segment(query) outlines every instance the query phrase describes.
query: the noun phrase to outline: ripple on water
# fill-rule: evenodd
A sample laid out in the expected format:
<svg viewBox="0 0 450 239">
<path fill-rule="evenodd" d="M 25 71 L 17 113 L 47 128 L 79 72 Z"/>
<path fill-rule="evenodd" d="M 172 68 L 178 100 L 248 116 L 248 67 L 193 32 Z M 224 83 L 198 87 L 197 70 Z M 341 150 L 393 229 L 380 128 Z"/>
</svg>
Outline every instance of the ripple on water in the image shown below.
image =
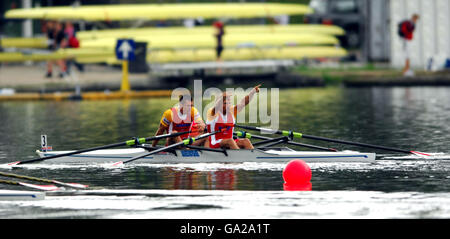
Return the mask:
<svg viewBox="0 0 450 239">
<path fill-rule="evenodd" d="M 10 208 L 7 214 L 1 217 L 6 218 L 57 218 L 61 216 L 65 218 L 75 218 L 79 217 L 88 218 L 448 218 L 450 214 L 450 193 L 435 193 L 401 192 L 386 193 L 375 191 L 321 191 L 299 192 L 269 191 L 242 191 L 178 190 L 101 190 L 96 193 L 104 193 L 104 196 L 96 195 L 62 196 L 48 196 L 44 201 L 0 202 L 0 208 Z M 11 210 L 22 211 L 14 214 Z"/>
</svg>

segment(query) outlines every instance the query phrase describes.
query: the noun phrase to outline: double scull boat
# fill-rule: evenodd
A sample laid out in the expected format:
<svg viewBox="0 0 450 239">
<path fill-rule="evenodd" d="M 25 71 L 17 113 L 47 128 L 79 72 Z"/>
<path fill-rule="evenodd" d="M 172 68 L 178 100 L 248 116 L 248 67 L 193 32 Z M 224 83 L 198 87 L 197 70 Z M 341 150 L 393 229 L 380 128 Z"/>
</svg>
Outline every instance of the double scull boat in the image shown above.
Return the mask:
<svg viewBox="0 0 450 239">
<path fill-rule="evenodd" d="M 237 150 L 212 150 L 207 148 L 203 149 L 199 147 L 195 149 L 178 149 L 160 152 L 152 155 L 141 158 L 132 163 L 156 164 L 173 163 L 232 163 L 255 162 L 288 162 L 295 159 L 300 159 L 306 162 L 375 162 L 376 153 L 363 153 L 355 151 L 340 151 L 336 152 L 314 151 L 297 151 L 286 147 L 280 148 L 263 148 L 248 150 L 241 149 Z M 151 151 L 152 150 L 144 147 L 138 148 L 110 149 L 98 150 L 51 159 L 44 161 L 47 163 L 75 164 L 104 163 L 113 163 L 127 160 Z M 49 151 L 45 152 L 37 150 L 37 154 L 42 158 L 54 155 L 67 153 L 72 151 Z"/>
</svg>

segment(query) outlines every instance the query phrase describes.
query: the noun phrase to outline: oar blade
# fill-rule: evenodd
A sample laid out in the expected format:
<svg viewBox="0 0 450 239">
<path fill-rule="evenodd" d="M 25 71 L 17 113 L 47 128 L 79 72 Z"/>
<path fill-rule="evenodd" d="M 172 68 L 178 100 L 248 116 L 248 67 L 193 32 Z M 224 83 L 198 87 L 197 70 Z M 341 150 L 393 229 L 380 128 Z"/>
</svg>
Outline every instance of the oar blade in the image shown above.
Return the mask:
<svg viewBox="0 0 450 239">
<path fill-rule="evenodd" d="M 110 166 L 115 167 L 123 167 L 124 166 L 124 162 L 123 161 L 119 161 L 119 162 L 114 163 Z"/>
<path fill-rule="evenodd" d="M 17 162 L 12 162 L 7 164 L 7 166 L 15 166 L 21 163 L 21 161 L 15 161 Z"/>
<path fill-rule="evenodd" d="M 37 189 L 45 191 L 55 191 L 60 189 L 57 186 L 53 185 L 39 185 L 26 183 L 20 182 L 18 183 L 23 186 Z"/>
<path fill-rule="evenodd" d="M 76 183 L 66 183 L 54 180 L 53 182 L 56 184 L 69 187 L 79 189 L 85 189 L 89 187 L 90 186 L 82 184 Z"/>
<path fill-rule="evenodd" d="M 417 156 L 424 157 L 429 157 L 434 156 L 428 153 L 426 153 L 415 151 L 410 151 L 412 155 L 413 154 Z"/>
</svg>

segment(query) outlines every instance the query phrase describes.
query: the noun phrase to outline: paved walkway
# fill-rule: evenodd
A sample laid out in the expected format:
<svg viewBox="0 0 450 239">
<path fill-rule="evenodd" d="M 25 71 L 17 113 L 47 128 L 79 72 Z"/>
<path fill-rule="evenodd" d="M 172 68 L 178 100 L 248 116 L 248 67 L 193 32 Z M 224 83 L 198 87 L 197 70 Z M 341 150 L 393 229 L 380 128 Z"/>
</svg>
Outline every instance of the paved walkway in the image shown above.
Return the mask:
<svg viewBox="0 0 450 239">
<path fill-rule="evenodd" d="M 4 64 L 0 66 L 0 89 L 5 88 L 12 88 L 17 92 L 38 92 L 73 91 L 76 84 L 79 83 L 83 91 L 100 91 L 109 90 L 111 91 L 120 89 L 122 77 L 122 70 L 108 66 L 86 65 L 83 73 L 75 71 L 75 77 L 60 78 L 58 69 L 54 70 L 53 78 L 45 78 L 46 68 L 45 63 L 36 63 L 29 66 L 21 64 Z M 129 74 L 129 79 L 131 87 L 144 88 L 148 88 L 156 84 L 150 78 L 147 73 L 141 73 L 139 74 Z"/>
</svg>

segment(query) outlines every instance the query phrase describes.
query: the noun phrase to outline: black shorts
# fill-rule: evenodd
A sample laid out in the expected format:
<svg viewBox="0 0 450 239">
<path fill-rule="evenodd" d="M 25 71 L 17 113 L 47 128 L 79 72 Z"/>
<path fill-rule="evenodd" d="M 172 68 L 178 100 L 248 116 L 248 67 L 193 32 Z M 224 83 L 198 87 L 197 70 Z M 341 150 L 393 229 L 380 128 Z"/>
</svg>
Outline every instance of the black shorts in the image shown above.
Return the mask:
<svg viewBox="0 0 450 239">
<path fill-rule="evenodd" d="M 224 49 L 223 46 L 217 46 L 216 49 L 216 56 L 219 58 L 220 57 L 223 50 Z"/>
</svg>

